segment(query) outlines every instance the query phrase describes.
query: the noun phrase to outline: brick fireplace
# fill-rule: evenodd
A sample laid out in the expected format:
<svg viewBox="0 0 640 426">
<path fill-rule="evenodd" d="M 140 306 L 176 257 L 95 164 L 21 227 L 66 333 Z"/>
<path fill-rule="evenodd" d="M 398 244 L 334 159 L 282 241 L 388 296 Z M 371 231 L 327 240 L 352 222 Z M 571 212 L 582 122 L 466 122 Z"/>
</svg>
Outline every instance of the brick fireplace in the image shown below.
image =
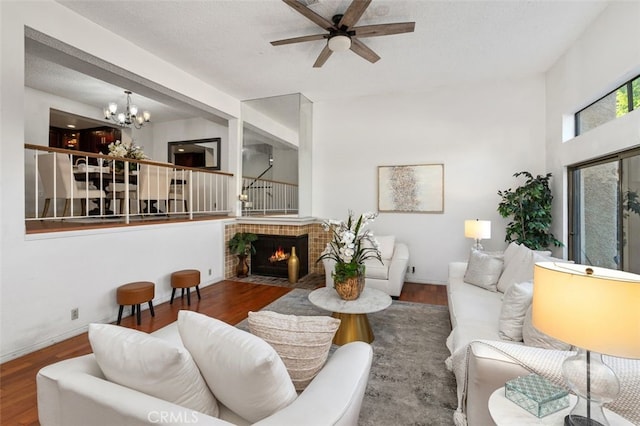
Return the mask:
<svg viewBox="0 0 640 426">
<path fill-rule="evenodd" d="M 235 222 L 228 223 L 225 228 L 225 243 L 231 239 L 236 232 L 249 232 L 261 235 L 296 237 L 307 235 L 306 263 L 308 268 L 307 273 L 325 274 L 322 262 L 316 263 L 316 259 L 320 256 L 331 236 L 330 232 L 324 231 L 320 222 L 314 219 L 278 220 L 257 218 L 247 219 L 242 218 Z M 234 277 L 238 258 L 227 250 L 225 258 L 225 280 Z M 296 247 L 296 254 L 302 260 L 302 250 Z M 249 261 L 251 268 L 251 274 L 253 274 L 253 263 L 256 259 L 252 257 Z M 291 246 L 283 245 L 283 249 L 289 252 Z M 300 276 L 302 278 L 302 261 Z"/>
</svg>

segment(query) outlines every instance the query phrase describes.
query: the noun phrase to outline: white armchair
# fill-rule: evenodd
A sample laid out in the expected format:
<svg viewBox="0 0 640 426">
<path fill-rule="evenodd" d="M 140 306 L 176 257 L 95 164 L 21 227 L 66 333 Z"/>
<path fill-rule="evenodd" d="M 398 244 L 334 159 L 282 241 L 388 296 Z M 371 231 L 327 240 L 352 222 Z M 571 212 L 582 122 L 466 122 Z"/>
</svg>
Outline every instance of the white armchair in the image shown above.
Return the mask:
<svg viewBox="0 0 640 426">
<path fill-rule="evenodd" d="M 376 259 L 369 259 L 365 261 L 365 287 L 374 288 L 382 291 L 393 297 L 399 297 L 403 288 L 406 271 L 409 260 L 409 253 L 408 246 L 403 243 L 396 242 L 394 236 L 377 236 L 382 259 L 382 264 Z M 335 265 L 335 261 L 325 258 L 323 261 L 325 272 L 325 283 L 327 287 L 333 287 L 334 285 L 332 274 Z"/>
</svg>

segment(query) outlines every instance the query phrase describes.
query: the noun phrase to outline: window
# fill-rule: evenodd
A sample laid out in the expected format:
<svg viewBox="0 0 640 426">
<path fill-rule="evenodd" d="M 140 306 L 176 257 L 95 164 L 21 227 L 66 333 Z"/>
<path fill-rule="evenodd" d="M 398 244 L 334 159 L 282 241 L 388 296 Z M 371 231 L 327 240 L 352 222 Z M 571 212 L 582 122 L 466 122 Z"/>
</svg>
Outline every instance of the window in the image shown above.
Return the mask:
<svg viewBox="0 0 640 426">
<path fill-rule="evenodd" d="M 575 114 L 575 135 L 577 136 L 586 132 L 611 120 L 626 114 L 631 111 L 640 107 L 640 75 L 634 79 L 630 80 L 616 89 Z"/>
<path fill-rule="evenodd" d="M 640 274 L 640 150 L 636 149 L 617 155 L 569 168 L 570 188 L 570 220 L 569 257 L 578 263 L 622 270 Z"/>
</svg>

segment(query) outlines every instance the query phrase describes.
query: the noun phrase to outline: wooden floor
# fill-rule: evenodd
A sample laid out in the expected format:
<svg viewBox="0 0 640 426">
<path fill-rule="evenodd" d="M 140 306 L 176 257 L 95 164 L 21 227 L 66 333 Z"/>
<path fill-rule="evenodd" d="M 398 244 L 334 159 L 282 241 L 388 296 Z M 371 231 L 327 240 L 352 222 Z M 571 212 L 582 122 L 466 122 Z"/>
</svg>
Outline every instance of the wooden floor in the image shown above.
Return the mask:
<svg viewBox="0 0 640 426">
<path fill-rule="evenodd" d="M 86 332 L 80 335 L 0 365 L 0 425 L 38 425 L 35 376 L 42 367 L 59 361 L 92 352 Z M 231 324 L 236 324 L 246 318 L 249 311 L 257 311 L 290 291 L 290 288 L 231 281 L 224 281 L 201 289 L 202 300 L 198 301 L 197 297 L 192 297 L 190 309 L 219 319 Z M 122 320 L 121 325 L 147 332 L 152 332 L 176 320 L 179 309 L 188 309 L 186 299 L 182 302 L 178 298 L 172 306 L 167 302 L 155 307 L 155 317 L 151 318 L 148 310 L 143 310 L 141 326 L 137 326 L 134 317 L 128 316 Z M 447 305 L 446 286 L 406 283 L 398 300 L 430 304 Z"/>
</svg>

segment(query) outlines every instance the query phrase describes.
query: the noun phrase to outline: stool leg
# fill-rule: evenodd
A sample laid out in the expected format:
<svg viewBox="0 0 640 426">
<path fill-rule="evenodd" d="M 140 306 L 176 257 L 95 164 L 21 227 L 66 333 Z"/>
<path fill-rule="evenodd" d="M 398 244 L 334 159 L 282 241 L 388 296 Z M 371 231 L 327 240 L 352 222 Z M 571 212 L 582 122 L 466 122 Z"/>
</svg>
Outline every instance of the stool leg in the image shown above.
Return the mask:
<svg viewBox="0 0 640 426">
<path fill-rule="evenodd" d="M 155 317 L 154 309 L 151 299 L 148 303 L 150 312 L 152 317 Z"/>
<path fill-rule="evenodd" d="M 197 284 L 195 287 L 196 289 L 198 300 L 201 300 L 201 296 L 200 292 L 199 287 Z"/>
<path fill-rule="evenodd" d="M 137 313 L 136 311 L 137 317 L 137 325 L 141 325 L 141 311 L 140 304 L 138 304 L 136 305 L 137 309 Z"/>
<path fill-rule="evenodd" d="M 181 290 L 181 299 L 182 299 L 184 298 L 185 290 L 183 287 Z"/>
<path fill-rule="evenodd" d="M 117 321 L 117 325 L 120 325 L 123 311 L 124 305 L 120 305 L 119 308 L 118 318 Z"/>
<path fill-rule="evenodd" d="M 134 304 L 135 305 L 131 305 L 131 316 L 134 316 L 136 312 L 136 305 Z"/>
<path fill-rule="evenodd" d="M 173 302 L 176 289 L 174 288 L 173 287 L 172 291 L 170 303 L 171 305 Z"/>
<path fill-rule="evenodd" d="M 188 306 L 190 306 L 190 288 L 189 288 L 186 289 L 187 297 Z"/>
</svg>

